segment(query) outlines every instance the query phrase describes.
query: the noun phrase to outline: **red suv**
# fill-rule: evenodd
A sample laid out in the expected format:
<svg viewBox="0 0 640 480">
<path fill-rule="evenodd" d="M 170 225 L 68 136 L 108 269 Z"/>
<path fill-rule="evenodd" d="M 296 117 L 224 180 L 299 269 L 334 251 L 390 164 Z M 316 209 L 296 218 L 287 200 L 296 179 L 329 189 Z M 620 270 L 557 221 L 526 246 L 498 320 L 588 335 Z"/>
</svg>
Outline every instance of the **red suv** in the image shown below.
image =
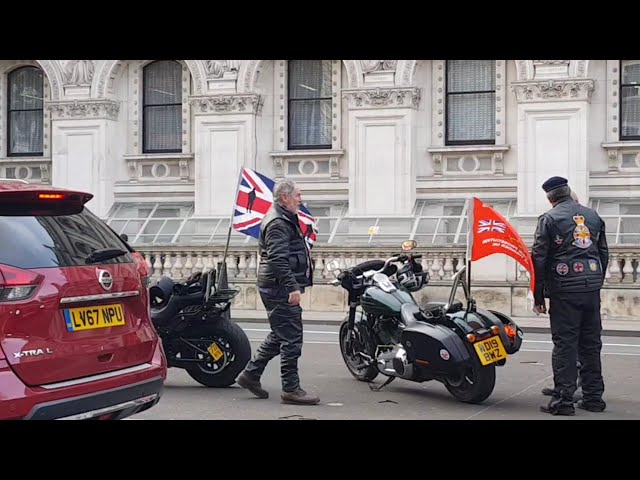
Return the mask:
<svg viewBox="0 0 640 480">
<path fill-rule="evenodd" d="M 149 272 L 146 265 L 119 236 L 84 206 L 93 196 L 87 193 L 3 180 L 0 184 L 0 419 L 120 419 L 153 407 L 160 400 L 167 371 L 166 359 L 151 319 L 147 285 Z"/>
</svg>

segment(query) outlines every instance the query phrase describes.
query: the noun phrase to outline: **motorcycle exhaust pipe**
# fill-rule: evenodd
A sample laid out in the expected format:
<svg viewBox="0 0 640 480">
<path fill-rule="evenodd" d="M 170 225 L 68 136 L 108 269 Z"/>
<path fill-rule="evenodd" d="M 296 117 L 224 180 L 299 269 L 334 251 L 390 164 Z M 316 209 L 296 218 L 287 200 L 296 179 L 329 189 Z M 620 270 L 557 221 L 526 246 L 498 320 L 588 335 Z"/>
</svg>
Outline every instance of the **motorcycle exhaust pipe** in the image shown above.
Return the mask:
<svg viewBox="0 0 640 480">
<path fill-rule="evenodd" d="M 405 348 L 400 347 L 397 351 L 393 359 L 393 367 L 396 374 L 402 378 L 409 379 L 413 378 L 413 365 L 408 362 Z"/>
</svg>

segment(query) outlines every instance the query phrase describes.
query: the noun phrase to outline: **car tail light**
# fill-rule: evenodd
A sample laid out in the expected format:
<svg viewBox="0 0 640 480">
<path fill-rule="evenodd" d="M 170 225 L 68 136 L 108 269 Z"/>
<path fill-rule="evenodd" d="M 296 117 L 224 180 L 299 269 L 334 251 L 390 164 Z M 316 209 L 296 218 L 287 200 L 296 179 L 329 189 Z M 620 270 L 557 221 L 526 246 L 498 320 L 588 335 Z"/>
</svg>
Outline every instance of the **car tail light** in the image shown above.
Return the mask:
<svg viewBox="0 0 640 480">
<path fill-rule="evenodd" d="M 134 251 L 132 255 L 137 265 L 139 275 L 140 275 L 143 284 L 146 288 L 149 284 L 150 278 L 150 270 L 145 258 L 140 252 Z"/>
<path fill-rule="evenodd" d="M 34 273 L 30 271 L 4 265 L 0 265 L 0 302 L 7 302 L 24 300 L 32 296 L 44 278 L 41 274 Z"/>
<path fill-rule="evenodd" d="M 0 215 L 5 216 L 38 216 L 61 215 L 70 215 L 80 213 L 83 209 L 85 204 L 93 198 L 93 195 L 88 193 L 66 190 L 62 191 L 53 189 L 44 189 L 30 185 L 23 185 L 20 189 L 12 190 L 0 189 Z"/>
</svg>

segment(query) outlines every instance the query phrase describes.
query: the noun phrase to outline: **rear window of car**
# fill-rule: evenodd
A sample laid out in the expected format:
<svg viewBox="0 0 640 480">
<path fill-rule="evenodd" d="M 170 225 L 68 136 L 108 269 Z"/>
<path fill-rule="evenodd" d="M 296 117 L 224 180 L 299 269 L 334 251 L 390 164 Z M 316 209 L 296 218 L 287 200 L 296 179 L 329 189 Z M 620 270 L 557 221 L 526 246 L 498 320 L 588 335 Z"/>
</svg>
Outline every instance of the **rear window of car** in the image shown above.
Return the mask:
<svg viewBox="0 0 640 480">
<path fill-rule="evenodd" d="M 93 251 L 106 248 L 118 248 L 127 251 L 126 245 L 106 224 L 86 208 L 81 213 L 72 215 L 44 216 L 0 216 L 0 263 L 25 269 L 56 267 L 87 266 L 85 259 Z M 132 255 L 129 254 L 101 262 L 97 264 L 108 264 L 133 262 Z"/>
</svg>

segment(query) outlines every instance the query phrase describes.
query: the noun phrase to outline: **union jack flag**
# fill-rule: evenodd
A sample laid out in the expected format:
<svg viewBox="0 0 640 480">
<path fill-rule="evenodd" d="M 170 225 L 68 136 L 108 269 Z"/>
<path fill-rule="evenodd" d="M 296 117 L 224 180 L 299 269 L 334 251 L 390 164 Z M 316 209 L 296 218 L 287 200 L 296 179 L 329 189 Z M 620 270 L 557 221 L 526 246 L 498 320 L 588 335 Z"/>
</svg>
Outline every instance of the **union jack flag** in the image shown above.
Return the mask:
<svg viewBox="0 0 640 480">
<path fill-rule="evenodd" d="M 478 233 L 482 233 L 486 232 L 493 231 L 500 233 L 505 233 L 506 227 L 505 223 L 501 222 L 498 222 L 494 220 L 479 220 Z"/>
<path fill-rule="evenodd" d="M 273 204 L 273 189 L 275 185 L 275 181 L 251 169 L 243 168 L 241 173 L 233 220 L 233 229 L 257 239 L 259 238 L 261 221 Z M 305 206 L 301 205 L 298 212 L 299 226 L 310 248 L 312 248 L 317 238 L 317 221 Z"/>
</svg>

